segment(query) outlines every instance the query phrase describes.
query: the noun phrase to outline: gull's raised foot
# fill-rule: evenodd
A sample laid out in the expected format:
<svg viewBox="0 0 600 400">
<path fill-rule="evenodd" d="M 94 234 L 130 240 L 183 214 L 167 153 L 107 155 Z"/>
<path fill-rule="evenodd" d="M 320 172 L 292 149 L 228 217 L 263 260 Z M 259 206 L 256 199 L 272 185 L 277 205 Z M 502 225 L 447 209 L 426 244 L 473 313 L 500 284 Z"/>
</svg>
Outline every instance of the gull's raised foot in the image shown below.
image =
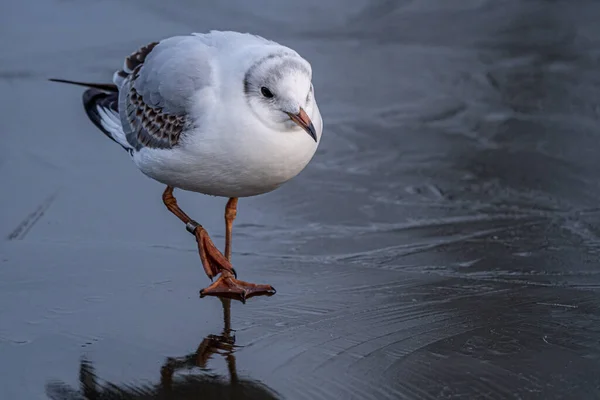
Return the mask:
<svg viewBox="0 0 600 400">
<path fill-rule="evenodd" d="M 225 297 L 241 301 L 243 304 L 248 299 L 255 296 L 270 296 L 275 294 L 276 290 L 270 285 L 256 284 L 250 283 L 236 279 L 232 274 L 224 270 L 220 277 L 208 287 L 200 291 L 200 297 L 210 296 Z"/>
<path fill-rule="evenodd" d="M 186 224 L 186 230 L 195 236 L 198 246 L 201 261 L 206 274 L 211 280 L 220 273 L 226 271 L 237 277 L 237 273 L 225 256 L 221 253 L 213 243 L 205 229 L 193 220 Z"/>
</svg>

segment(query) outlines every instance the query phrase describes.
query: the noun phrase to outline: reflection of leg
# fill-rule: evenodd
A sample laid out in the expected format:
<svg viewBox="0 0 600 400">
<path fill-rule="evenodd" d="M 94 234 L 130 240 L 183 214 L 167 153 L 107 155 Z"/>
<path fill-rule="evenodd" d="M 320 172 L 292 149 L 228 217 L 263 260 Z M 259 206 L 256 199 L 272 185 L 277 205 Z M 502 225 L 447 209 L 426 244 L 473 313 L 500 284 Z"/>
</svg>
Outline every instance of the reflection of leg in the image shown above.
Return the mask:
<svg viewBox="0 0 600 400">
<path fill-rule="evenodd" d="M 207 368 L 208 362 L 214 354 L 220 354 L 224 355 L 227 363 L 231 383 L 236 383 L 238 379 L 236 363 L 236 359 L 234 354 L 235 346 L 235 337 L 232 333 L 231 324 L 231 299 L 225 298 L 219 298 L 222 304 L 223 312 L 223 330 L 222 335 L 208 335 L 201 343 L 195 353 L 181 358 L 169 358 L 161 369 L 161 388 L 168 392 L 171 388 L 174 374 L 177 370 L 194 366 L 203 368 Z"/>
<path fill-rule="evenodd" d="M 186 229 L 191 233 L 195 235 L 198 246 L 199 254 L 206 274 L 211 279 L 217 275 L 223 270 L 235 273 L 230 263 L 216 247 L 213 243 L 205 229 L 198 223 L 192 219 L 178 206 L 176 198 L 173 195 L 173 187 L 167 186 L 162 196 L 165 206 L 184 223 L 186 224 Z"/>
<path fill-rule="evenodd" d="M 238 380 L 236 364 L 236 359 L 234 355 L 229 353 L 226 357 L 226 359 L 230 376 L 230 382 L 235 384 Z"/>
<path fill-rule="evenodd" d="M 226 356 L 229 371 L 231 376 L 237 380 L 234 351 L 235 339 L 231 334 L 231 299 L 225 298 L 219 298 L 222 304 L 223 312 L 223 332 L 221 336 L 217 335 L 208 335 L 201 343 L 195 353 L 179 358 L 169 358 L 161 369 L 161 387 L 166 390 L 170 390 L 172 383 L 174 374 L 177 370 L 197 366 L 203 368 L 207 368 L 207 364 L 213 354 L 222 353 Z"/>
<path fill-rule="evenodd" d="M 231 300 L 226 298 L 220 298 L 222 304 L 223 310 L 223 317 L 224 321 L 223 336 L 224 336 L 229 338 L 231 334 Z M 233 342 L 235 342 L 235 338 L 233 338 Z"/>
<path fill-rule="evenodd" d="M 225 298 L 219 298 L 222 304 L 223 312 L 223 331 L 222 335 L 210 335 L 205 338 L 199 346 L 196 353 L 197 357 L 196 365 L 206 368 L 208 362 L 212 355 L 220 351 L 226 354 L 233 354 L 235 343 L 235 337 L 231 335 L 231 316 L 230 312 L 231 306 L 231 299 Z"/>
<path fill-rule="evenodd" d="M 170 358 L 163 366 L 161 369 L 161 388 L 166 389 L 171 389 L 172 385 L 174 370 L 173 362 Z"/>
<path fill-rule="evenodd" d="M 232 230 L 232 225 L 235 218 L 237 214 L 237 208 L 238 198 L 230 198 L 227 203 L 225 211 L 226 235 L 225 256 L 228 261 L 231 261 L 231 252 Z"/>
<path fill-rule="evenodd" d="M 95 399 L 99 397 L 99 393 L 97 387 L 96 377 L 93 365 L 88 361 L 86 359 L 82 359 L 80 363 L 80 371 L 79 378 L 82 391 L 86 399 Z"/>
<path fill-rule="evenodd" d="M 238 381 L 237 371 L 236 364 L 236 359 L 234 355 L 235 337 L 236 336 L 232 336 L 231 323 L 231 299 L 221 299 L 222 304 L 223 308 L 223 317 L 224 321 L 223 336 L 232 345 L 231 351 L 227 352 L 226 359 L 231 383 L 234 383 Z"/>
</svg>

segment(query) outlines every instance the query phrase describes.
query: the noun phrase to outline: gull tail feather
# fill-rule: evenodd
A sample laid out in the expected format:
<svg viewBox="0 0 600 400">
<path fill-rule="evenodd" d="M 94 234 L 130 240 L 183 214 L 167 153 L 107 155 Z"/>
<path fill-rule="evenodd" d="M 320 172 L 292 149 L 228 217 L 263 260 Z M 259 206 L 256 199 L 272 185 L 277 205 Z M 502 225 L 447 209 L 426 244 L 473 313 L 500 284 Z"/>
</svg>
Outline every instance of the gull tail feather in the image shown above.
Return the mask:
<svg viewBox="0 0 600 400">
<path fill-rule="evenodd" d="M 58 79 L 50 79 L 51 81 L 89 87 L 84 92 L 82 97 L 84 108 L 88 117 L 94 124 L 99 129 L 108 137 L 132 154 L 134 149 L 132 145 L 128 143 L 127 139 L 122 127 L 119 112 L 119 97 L 117 85 L 111 84 L 89 83 Z"/>
<path fill-rule="evenodd" d="M 93 83 L 89 82 L 84 82 L 74 81 L 56 78 L 50 78 L 49 81 L 63 83 L 92 88 L 94 88 L 109 92 L 118 92 L 118 87 L 114 84 Z"/>
</svg>

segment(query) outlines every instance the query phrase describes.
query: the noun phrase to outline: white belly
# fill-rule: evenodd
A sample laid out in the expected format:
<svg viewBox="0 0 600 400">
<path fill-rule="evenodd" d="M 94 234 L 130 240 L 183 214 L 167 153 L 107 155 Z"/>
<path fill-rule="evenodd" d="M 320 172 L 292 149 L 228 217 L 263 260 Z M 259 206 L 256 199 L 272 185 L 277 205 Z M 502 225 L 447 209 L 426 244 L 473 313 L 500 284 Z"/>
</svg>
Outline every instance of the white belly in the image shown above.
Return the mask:
<svg viewBox="0 0 600 400">
<path fill-rule="evenodd" d="M 212 143 L 207 139 L 203 145 L 190 145 L 182 143 L 172 149 L 165 150 L 155 149 L 142 149 L 133 155 L 134 162 L 144 174 L 164 184 L 185 190 L 216 196 L 231 197 L 245 197 L 257 195 L 272 191 L 301 172 L 314 155 L 318 145 L 303 130 L 298 132 L 280 133 L 276 140 L 263 140 L 266 138 L 232 141 L 226 145 L 221 141 Z"/>
</svg>

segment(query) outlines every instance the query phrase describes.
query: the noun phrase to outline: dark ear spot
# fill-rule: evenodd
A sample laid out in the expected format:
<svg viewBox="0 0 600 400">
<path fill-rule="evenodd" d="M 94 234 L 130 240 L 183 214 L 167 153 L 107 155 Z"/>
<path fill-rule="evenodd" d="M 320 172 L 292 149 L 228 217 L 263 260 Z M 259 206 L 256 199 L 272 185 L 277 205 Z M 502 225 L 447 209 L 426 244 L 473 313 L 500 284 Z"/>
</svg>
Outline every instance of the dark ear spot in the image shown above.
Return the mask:
<svg viewBox="0 0 600 400">
<path fill-rule="evenodd" d="M 247 76 L 244 80 L 244 93 L 247 94 L 251 91 L 251 85 L 248 79 L 248 77 Z"/>
</svg>

